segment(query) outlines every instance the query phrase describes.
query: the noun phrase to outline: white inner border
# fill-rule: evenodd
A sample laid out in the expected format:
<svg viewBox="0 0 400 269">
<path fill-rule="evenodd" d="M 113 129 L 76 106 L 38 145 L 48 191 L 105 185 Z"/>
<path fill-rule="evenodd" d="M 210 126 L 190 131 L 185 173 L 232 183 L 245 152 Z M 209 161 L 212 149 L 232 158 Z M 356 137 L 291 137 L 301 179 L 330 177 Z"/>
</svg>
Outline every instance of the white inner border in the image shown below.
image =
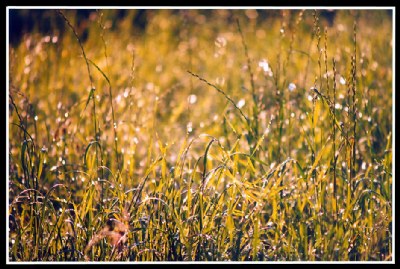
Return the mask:
<svg viewBox="0 0 400 269">
<path fill-rule="evenodd" d="M 7 141 L 6 146 L 6 189 L 9 190 L 9 82 L 9 10 L 12 9 L 196 9 L 200 10 L 207 9 L 221 9 L 234 10 L 257 9 L 279 10 L 284 9 L 296 10 L 297 9 L 315 9 L 358 10 L 392 10 L 392 102 L 392 200 L 392 261 L 298 261 L 280 261 L 258 262 L 245 262 L 241 261 L 227 262 L 187 262 L 183 261 L 173 262 L 116 262 L 17 262 L 9 260 L 9 217 L 8 213 L 9 203 L 9 191 L 6 192 L 7 207 L 6 210 L 6 254 L 6 264 L 18 264 L 22 265 L 31 264 L 68 264 L 72 265 L 85 264 L 163 264 L 253 264 L 293 264 L 316 263 L 322 264 L 337 263 L 369 263 L 373 264 L 388 263 L 395 264 L 395 214 L 395 157 L 395 135 L 395 52 L 396 48 L 395 39 L 395 20 L 396 12 L 395 7 L 391 6 L 383 7 L 343 7 L 319 6 L 321 7 L 306 6 L 286 7 L 244 6 L 231 7 L 219 6 L 202 6 L 198 7 L 188 6 L 100 6 L 82 6 L 78 7 L 70 6 L 7 6 L 6 9 L 6 95 L 7 102 L 6 111 L 6 137 Z"/>
</svg>

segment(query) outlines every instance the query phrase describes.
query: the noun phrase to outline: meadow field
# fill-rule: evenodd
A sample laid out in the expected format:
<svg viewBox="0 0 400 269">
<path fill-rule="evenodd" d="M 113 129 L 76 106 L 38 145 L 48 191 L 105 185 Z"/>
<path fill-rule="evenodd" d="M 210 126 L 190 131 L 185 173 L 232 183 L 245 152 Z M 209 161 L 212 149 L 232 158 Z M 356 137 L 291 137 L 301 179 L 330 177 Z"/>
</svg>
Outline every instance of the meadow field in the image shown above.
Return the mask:
<svg viewBox="0 0 400 269">
<path fill-rule="evenodd" d="M 197 9 L 132 10 L 40 10 L 14 9 L 10 12 L 8 97 L 8 164 L 8 261 L 208 261 L 393 261 L 393 176 L 392 172 L 393 116 L 393 31 L 392 10 L 275 10 Z"/>
</svg>

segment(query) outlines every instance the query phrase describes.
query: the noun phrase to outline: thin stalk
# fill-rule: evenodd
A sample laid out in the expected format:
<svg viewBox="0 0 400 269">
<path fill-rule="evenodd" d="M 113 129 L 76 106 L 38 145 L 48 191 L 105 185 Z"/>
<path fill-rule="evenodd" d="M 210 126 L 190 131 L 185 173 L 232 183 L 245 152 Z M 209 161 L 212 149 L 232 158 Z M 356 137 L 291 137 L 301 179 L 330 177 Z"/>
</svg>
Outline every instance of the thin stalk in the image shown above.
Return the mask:
<svg viewBox="0 0 400 269">
<path fill-rule="evenodd" d="M 319 18 L 318 17 L 316 9 L 313 14 L 314 18 L 314 34 L 317 38 L 318 60 L 319 71 L 320 77 L 320 88 L 319 90 L 321 91 L 322 84 L 321 73 L 321 61 L 320 40 L 320 28 L 318 25 Z M 314 164 L 315 160 L 315 152 L 317 152 L 317 145 L 316 141 L 314 123 L 316 119 L 315 118 L 315 110 L 316 102 L 318 95 L 314 94 L 312 101 L 312 136 L 314 148 L 312 152 L 311 163 Z M 316 171 L 314 168 L 312 171 L 312 177 L 314 182 L 316 182 Z M 314 81 L 314 89 L 316 88 L 317 78 L 317 76 Z M 316 203 L 318 200 L 318 192 L 317 190 L 315 194 L 316 198 Z M 316 191 L 318 188 L 318 186 L 316 186 Z"/>
<path fill-rule="evenodd" d="M 327 43 L 327 29 L 325 26 L 324 33 L 324 59 L 325 67 L 326 85 L 326 93 L 329 98 L 330 92 L 329 81 L 328 70 L 328 66 Z M 333 120 L 332 124 L 336 123 L 334 122 L 335 118 L 333 112 L 334 114 L 333 108 L 334 110 L 334 106 L 332 106 L 332 102 L 330 106 L 331 115 Z M 326 205 L 325 201 L 323 205 L 324 207 L 324 211 L 326 211 Z M 321 139 L 322 137 L 322 129 L 321 131 Z M 321 83 L 322 85 L 322 81 L 321 79 Z M 335 143 L 334 140 L 333 143 Z M 335 154 L 334 152 L 333 154 Z M 322 92 L 322 89 L 321 90 Z M 321 187 L 322 189 L 322 186 Z"/>
<path fill-rule="evenodd" d="M 352 74 L 352 69 L 346 81 L 347 91 L 347 120 L 348 122 L 347 127 L 345 131 L 345 135 L 347 143 L 346 151 L 347 165 L 348 163 L 347 169 L 347 173 L 349 181 L 348 180 L 349 187 L 352 193 L 353 188 L 352 187 L 353 176 L 352 169 L 352 144 L 350 135 L 351 127 L 351 121 L 352 115 L 351 117 L 352 111 L 351 113 L 352 108 L 351 101 L 352 101 L 351 94 L 351 87 L 350 83 Z M 353 64 L 351 61 L 351 65 Z M 350 60 L 353 61 L 353 59 Z"/>
<path fill-rule="evenodd" d="M 77 40 L 82 52 L 86 65 L 90 82 L 91 94 L 88 96 L 92 98 L 93 106 L 93 116 L 94 128 L 95 140 L 99 142 L 100 138 L 100 137 L 97 124 L 96 109 L 96 104 L 95 100 L 96 98 L 94 93 L 95 89 L 91 72 L 90 70 L 89 61 L 87 57 L 83 46 L 78 34 L 77 33 L 75 29 L 72 25 L 71 23 L 61 10 L 57 10 L 58 14 L 61 15 L 67 24 L 71 29 Z M 99 167 L 99 156 L 97 147 L 95 147 L 96 161 L 96 167 Z M 102 163 L 102 159 L 101 157 L 101 161 Z M 102 199 L 101 204 L 103 201 Z"/>
<path fill-rule="evenodd" d="M 93 80 L 90 70 L 88 58 L 87 57 L 81 41 L 75 29 L 72 25 L 68 19 L 61 10 L 57 10 L 57 11 L 63 18 L 71 29 L 77 40 L 80 47 L 86 64 L 90 82 L 91 89 L 94 89 Z M 97 131 L 96 114 L 96 110 L 95 97 L 92 97 L 93 101 L 94 122 L 95 139 L 96 137 L 97 139 Z"/>
<path fill-rule="evenodd" d="M 250 79 L 251 87 L 251 91 L 253 102 L 253 125 L 250 131 L 254 136 L 253 138 L 256 142 L 258 138 L 258 128 L 259 130 L 258 121 L 259 119 L 258 100 L 255 88 L 254 77 L 251 67 L 251 61 L 248 52 L 247 44 L 246 43 L 241 29 L 239 20 L 238 19 L 236 20 L 237 24 L 238 30 L 240 34 L 244 51 L 247 61 L 248 71 Z M 250 145 L 251 149 L 250 150 L 250 154 L 252 151 L 253 145 Z"/>
<path fill-rule="evenodd" d="M 289 49 L 287 57 L 283 67 L 284 77 L 286 77 L 286 74 L 287 66 L 290 61 L 291 56 L 293 53 L 293 45 L 296 35 L 296 31 L 299 24 L 301 22 L 304 11 L 302 10 L 301 10 L 298 15 L 295 25 L 295 26 L 292 32 L 289 44 Z M 292 109 L 290 99 L 291 101 L 290 91 L 291 90 L 287 91 L 287 95 L 288 117 L 288 127 L 287 131 L 288 143 L 288 156 L 290 159 L 291 155 L 291 132 L 292 122 L 291 117 Z"/>
<path fill-rule="evenodd" d="M 325 70 L 326 82 L 327 92 L 326 92 L 328 97 L 330 94 L 329 78 L 328 73 L 328 64 L 327 45 L 327 29 L 325 26 L 324 35 L 324 54 Z"/>
<path fill-rule="evenodd" d="M 114 148 L 116 156 L 117 165 L 117 169 L 120 170 L 120 166 L 118 150 L 118 143 L 117 128 L 117 124 L 115 121 L 115 115 L 113 103 L 112 90 L 111 83 L 109 83 L 109 91 L 110 101 L 112 113 L 113 128 L 114 134 Z M 99 13 L 100 18 L 99 23 L 101 30 L 101 37 L 104 48 L 104 54 L 106 62 L 106 66 L 108 75 L 110 74 L 107 51 L 107 45 L 104 37 L 105 31 L 105 26 L 103 25 L 102 16 L 103 18 L 103 13 Z"/>
<path fill-rule="evenodd" d="M 185 31 L 186 35 L 186 37 L 189 47 L 188 45 L 189 64 L 189 70 L 192 70 L 193 64 L 193 49 L 192 47 L 191 36 L 188 34 L 192 32 L 192 24 L 189 23 L 189 21 L 185 15 L 185 24 L 188 25 L 188 29 Z M 187 110 L 188 124 L 191 123 L 191 104 L 190 100 L 188 100 L 187 105 Z M 194 88 L 193 83 L 193 78 L 190 78 L 190 82 L 189 80 L 190 86 L 190 91 L 189 95 L 190 97 L 193 93 Z M 189 131 L 187 127 L 187 136 L 189 135 Z"/>
<path fill-rule="evenodd" d="M 333 137 L 333 141 L 332 139 L 333 147 L 333 191 L 335 214 L 335 219 L 337 219 L 337 194 L 336 196 L 337 188 L 337 184 L 336 179 L 337 181 L 336 168 L 338 156 L 336 156 L 336 133 L 335 114 L 336 94 L 336 86 L 337 88 L 336 81 L 336 72 L 337 74 L 336 66 L 336 62 L 334 58 L 333 57 L 332 63 L 333 61 L 333 90 L 332 97 L 333 103 L 331 104 L 332 116 L 332 123 L 333 131 L 332 129 Z"/>
<path fill-rule="evenodd" d="M 307 82 L 309 66 L 310 66 L 311 57 L 308 57 L 307 60 L 306 68 L 305 69 L 302 88 L 306 88 L 306 82 Z M 312 31 L 311 35 L 311 39 L 308 46 L 308 55 L 311 55 L 311 50 L 312 46 L 315 36 L 315 31 Z"/>
<path fill-rule="evenodd" d="M 355 176 L 356 152 L 356 144 L 357 138 L 356 133 L 357 121 L 356 96 L 356 44 L 357 46 L 356 39 L 356 22 L 354 22 L 354 30 L 353 34 L 354 40 L 354 55 L 352 58 L 352 104 L 353 124 L 353 138 L 352 157 L 353 157 L 352 161 L 352 165 L 351 169 L 352 177 L 353 179 Z"/>
<path fill-rule="evenodd" d="M 322 68 L 321 64 L 322 52 L 320 44 L 321 40 L 321 32 L 319 24 L 318 26 L 319 20 L 319 18 L 317 14 L 317 12 L 315 9 L 314 16 L 314 25 L 316 33 L 317 39 L 318 58 L 319 76 L 319 89 L 322 93 L 322 82 L 323 84 L 322 77 Z M 320 145 L 322 145 L 322 140 L 323 128 L 321 128 L 321 136 Z"/>
<path fill-rule="evenodd" d="M 130 115 L 134 116 L 132 109 L 134 98 L 136 91 L 133 91 L 133 95 L 132 92 L 133 88 L 134 90 L 135 70 L 136 69 L 135 62 L 135 52 L 133 49 L 132 51 L 131 65 L 130 72 L 130 79 L 129 83 L 130 87 L 128 95 L 129 97 L 129 109 Z M 132 130 L 132 126 L 130 123 L 129 127 L 131 129 L 129 130 L 132 135 L 135 135 L 136 131 L 135 125 L 136 127 L 137 125 L 137 118 L 135 115 L 133 123 L 134 128 Z M 132 172 L 131 169 L 127 169 L 128 176 L 132 176 L 128 174 L 130 173 L 128 172 Z M 130 146 L 131 147 L 132 145 L 132 141 Z M 131 119 L 130 122 L 131 123 L 132 123 Z"/>
</svg>

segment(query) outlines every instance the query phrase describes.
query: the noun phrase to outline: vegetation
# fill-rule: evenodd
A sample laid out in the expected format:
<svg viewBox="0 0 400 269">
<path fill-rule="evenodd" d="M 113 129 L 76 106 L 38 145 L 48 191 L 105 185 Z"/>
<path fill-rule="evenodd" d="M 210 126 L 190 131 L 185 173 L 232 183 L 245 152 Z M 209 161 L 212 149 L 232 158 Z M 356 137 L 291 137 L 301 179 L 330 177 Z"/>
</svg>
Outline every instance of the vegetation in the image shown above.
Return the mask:
<svg viewBox="0 0 400 269">
<path fill-rule="evenodd" d="M 14 18 L 34 18 L 30 31 L 9 45 L 9 112 L 8 116 L 9 252 L 9 261 L 365 261 L 392 261 L 392 12 L 385 10 L 133 10 L 44 10 L 12 10 Z"/>
</svg>

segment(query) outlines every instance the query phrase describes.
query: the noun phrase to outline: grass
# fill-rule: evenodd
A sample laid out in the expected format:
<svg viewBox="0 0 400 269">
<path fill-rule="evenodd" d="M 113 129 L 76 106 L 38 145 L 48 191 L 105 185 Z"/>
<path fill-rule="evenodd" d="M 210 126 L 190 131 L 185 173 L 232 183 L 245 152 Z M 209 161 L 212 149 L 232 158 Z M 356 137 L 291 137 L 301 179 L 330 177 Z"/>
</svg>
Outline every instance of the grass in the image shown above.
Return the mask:
<svg viewBox="0 0 400 269">
<path fill-rule="evenodd" d="M 343 261 L 392 261 L 392 244 L 392 26 L 391 13 L 384 10 L 337 10 L 333 22 L 329 22 L 322 10 L 136 10 L 101 10 L 84 13 L 73 10 L 46 10 L 22 38 L 9 44 L 9 162 L 8 167 L 9 261 Z M 13 15 L 21 19 L 39 12 L 32 10 L 13 10 Z M 43 31 L 43 23 L 51 26 Z"/>
</svg>

